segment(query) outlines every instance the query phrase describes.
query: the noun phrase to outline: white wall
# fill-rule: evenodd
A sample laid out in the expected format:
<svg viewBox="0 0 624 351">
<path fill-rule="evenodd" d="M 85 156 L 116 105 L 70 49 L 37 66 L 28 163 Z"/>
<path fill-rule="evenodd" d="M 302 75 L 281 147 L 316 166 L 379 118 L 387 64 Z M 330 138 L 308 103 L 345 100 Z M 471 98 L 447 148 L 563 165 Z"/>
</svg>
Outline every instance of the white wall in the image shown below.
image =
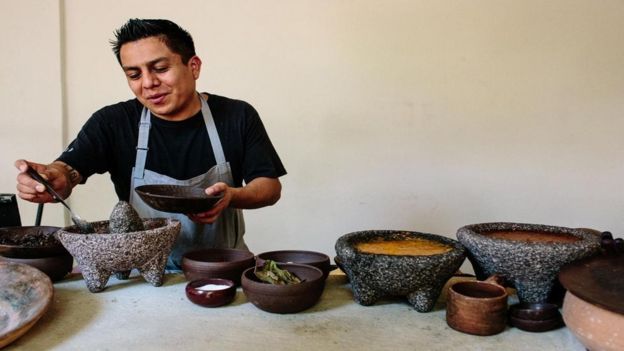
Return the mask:
<svg viewBox="0 0 624 351">
<path fill-rule="evenodd" d="M 0 167 L 0 193 L 15 193 L 17 171 L 13 165 L 15 160 L 22 158 L 38 160 L 53 160 L 63 149 L 63 97 L 62 93 L 60 17 L 59 6 L 56 1 L 38 1 L 32 0 L 16 2 L 0 0 L 0 46 L 1 50 L 0 71 Z M 44 205 L 42 224 L 62 226 L 65 222 L 60 204 Z M 22 201 L 17 201 L 23 225 L 35 225 L 37 205 Z"/>
<path fill-rule="evenodd" d="M 346 232 L 368 229 L 400 229 L 430 232 L 453 237 L 459 226 L 486 221 L 513 221 L 577 227 L 592 227 L 624 235 L 624 192 L 620 183 L 624 175 L 624 64 L 624 2 L 583 0 L 523 1 L 476 0 L 472 1 L 200 1 L 157 1 L 111 2 L 66 0 L 60 10 L 65 26 L 64 74 L 67 90 L 67 130 L 72 137 L 92 112 L 104 105 L 132 97 L 108 44 L 114 30 L 131 17 L 159 17 L 173 19 L 192 33 L 203 64 L 200 90 L 247 100 L 257 108 L 287 169 L 282 200 L 273 207 L 245 212 L 248 225 L 247 240 L 253 252 L 289 248 L 320 250 L 333 256 L 335 239 Z M 84 218 L 106 219 L 116 200 L 107 175 L 97 176 L 76 191 L 71 200 Z M 57 140 L 62 125 L 58 112 L 61 99 L 55 86 L 42 94 L 43 103 L 54 107 L 56 115 L 37 114 L 29 94 L 2 94 L 2 106 L 16 112 L 28 105 L 33 122 L 53 125 L 36 133 L 37 140 L 51 133 Z M 5 67 L 35 66 L 38 71 L 17 77 L 23 89 L 39 85 L 42 74 L 58 86 L 58 62 L 47 61 L 48 52 L 58 52 L 58 36 L 41 51 L 46 56 L 12 55 Z M 1 156 L 10 173 L 15 153 L 47 161 L 56 154 L 47 146 Z M 19 43 L 7 42 L 3 45 L 17 51 L 45 40 L 41 37 L 21 34 Z M 54 12 L 36 25 L 51 36 L 59 22 Z M 42 3 L 52 7 L 53 1 L 26 1 L 9 5 L 18 12 Z M 11 131 L 10 141 L 16 144 L 34 133 L 21 127 Z M 14 188 L 14 174 L 2 178 L 2 188 Z"/>
</svg>

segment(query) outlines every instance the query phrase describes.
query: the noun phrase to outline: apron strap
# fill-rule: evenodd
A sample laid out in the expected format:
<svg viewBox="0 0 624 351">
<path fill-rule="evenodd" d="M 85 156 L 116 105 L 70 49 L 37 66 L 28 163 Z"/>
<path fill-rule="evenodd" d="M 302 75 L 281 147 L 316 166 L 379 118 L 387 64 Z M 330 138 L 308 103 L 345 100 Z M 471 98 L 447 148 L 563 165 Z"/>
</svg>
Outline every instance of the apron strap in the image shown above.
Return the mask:
<svg viewBox="0 0 624 351">
<path fill-rule="evenodd" d="M 151 124 L 150 121 L 150 114 L 149 110 L 144 107 L 141 114 L 141 119 L 139 125 L 139 134 L 137 144 L 137 151 L 134 170 L 133 177 L 141 179 L 144 177 L 144 173 L 147 154 L 148 148 L 149 132 Z"/>
<path fill-rule="evenodd" d="M 151 113 L 148 108 L 143 107 L 139 124 L 139 134 L 137 144 L 137 151 L 133 175 L 134 178 L 142 179 L 144 177 L 145 165 L 147 156 L 148 148 L 149 132 L 151 124 Z M 201 103 L 201 110 L 217 165 L 224 164 L 227 162 L 226 161 L 224 153 L 212 114 L 206 100 L 202 95 L 198 93 Z"/>
<path fill-rule="evenodd" d="M 226 161 L 223 149 L 213 117 L 206 100 L 201 94 L 199 94 L 202 105 L 202 113 L 206 126 L 208 134 L 212 147 L 215 158 L 217 165 L 226 163 Z"/>
</svg>

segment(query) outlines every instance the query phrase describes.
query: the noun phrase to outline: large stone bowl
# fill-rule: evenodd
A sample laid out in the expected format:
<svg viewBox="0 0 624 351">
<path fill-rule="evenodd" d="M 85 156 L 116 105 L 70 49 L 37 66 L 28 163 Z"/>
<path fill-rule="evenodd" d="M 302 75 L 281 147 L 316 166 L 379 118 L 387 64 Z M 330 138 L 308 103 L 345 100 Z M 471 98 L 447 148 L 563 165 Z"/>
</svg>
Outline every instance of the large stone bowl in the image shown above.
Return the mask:
<svg viewBox="0 0 624 351">
<path fill-rule="evenodd" d="M 104 289 L 108 280 L 113 273 L 129 271 L 136 267 L 143 278 L 154 286 L 162 285 L 167 258 L 180 231 L 181 225 L 179 221 L 173 219 L 156 218 L 143 220 L 145 230 L 126 233 L 108 233 L 109 227 L 109 221 L 92 222 L 96 232 L 91 234 L 81 234 L 77 226 L 66 227 L 58 231 L 55 235 L 74 257 L 81 270 L 89 291 L 98 292 Z"/>
<path fill-rule="evenodd" d="M 458 229 L 457 238 L 468 249 L 468 258 L 472 264 L 477 278 L 481 280 L 495 274 L 503 276 L 509 286 L 516 288 L 519 300 L 526 303 L 543 303 L 548 301 L 555 286 L 558 273 L 563 265 L 598 253 L 600 248 L 600 237 L 581 229 L 577 229 L 535 224 L 511 223 L 500 222 L 468 225 Z"/>
<path fill-rule="evenodd" d="M 461 244 L 455 240 L 438 235 L 406 231 L 377 230 L 348 233 L 339 238 L 335 245 L 338 260 L 343 270 L 349 278 L 353 292 L 355 301 L 362 305 L 371 305 L 381 298 L 387 296 L 406 296 L 408 301 L 418 312 L 427 312 L 432 310 L 446 281 L 451 278 L 465 259 L 465 250 Z M 442 254 L 416 256 L 412 255 L 396 255 L 376 254 L 360 252 L 356 248 L 357 243 L 384 240 L 408 240 L 411 239 L 422 239 L 435 241 L 450 246 L 451 250 Z"/>
</svg>

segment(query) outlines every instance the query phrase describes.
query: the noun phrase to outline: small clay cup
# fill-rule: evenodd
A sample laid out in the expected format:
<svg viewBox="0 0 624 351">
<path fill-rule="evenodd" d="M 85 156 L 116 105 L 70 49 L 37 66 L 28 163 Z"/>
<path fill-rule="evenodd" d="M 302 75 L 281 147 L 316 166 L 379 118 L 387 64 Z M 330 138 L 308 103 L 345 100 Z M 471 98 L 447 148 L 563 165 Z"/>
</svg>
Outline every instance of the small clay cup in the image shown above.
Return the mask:
<svg viewBox="0 0 624 351">
<path fill-rule="evenodd" d="M 231 303 L 235 297 L 236 293 L 236 285 L 232 280 L 214 278 L 212 279 L 207 279 L 195 280 L 188 283 L 185 288 L 185 292 L 188 299 L 195 304 L 205 307 L 219 307 Z M 206 285 L 211 284 L 223 286 L 223 289 L 213 290 L 200 290 L 201 287 Z"/>
<path fill-rule="evenodd" d="M 454 329 L 465 333 L 484 336 L 497 334 L 503 331 L 506 327 L 507 305 L 508 294 L 502 284 L 502 279 L 495 275 L 484 281 L 467 281 L 455 283 L 449 288 L 448 293 L 446 316 L 447 324 Z"/>
</svg>

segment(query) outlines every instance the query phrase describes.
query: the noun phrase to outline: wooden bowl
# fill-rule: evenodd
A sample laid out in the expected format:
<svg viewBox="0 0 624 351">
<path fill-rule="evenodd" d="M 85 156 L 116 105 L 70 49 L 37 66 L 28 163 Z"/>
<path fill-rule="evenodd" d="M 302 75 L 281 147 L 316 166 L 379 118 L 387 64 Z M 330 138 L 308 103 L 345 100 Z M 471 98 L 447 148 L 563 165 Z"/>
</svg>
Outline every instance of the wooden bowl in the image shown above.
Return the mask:
<svg viewBox="0 0 624 351">
<path fill-rule="evenodd" d="M 242 278 L 242 288 L 248 300 L 258 308 L 267 312 L 284 314 L 300 312 L 311 307 L 317 303 L 324 289 L 325 281 L 322 270 L 312 266 L 296 264 L 278 264 L 279 268 L 288 270 L 302 280 L 301 283 L 286 285 L 278 285 L 262 282 L 255 276 L 253 267 L 244 271 Z"/>
<path fill-rule="evenodd" d="M 201 249 L 188 252 L 182 256 L 182 269 L 185 276 L 188 281 L 213 278 L 219 278 L 231 280 L 238 286 L 240 285 L 242 272 L 246 269 L 254 266 L 255 259 L 254 254 L 246 250 L 236 249 Z"/>
<path fill-rule="evenodd" d="M 191 302 L 204 307 L 218 307 L 228 304 L 233 301 L 236 294 L 236 285 L 232 280 L 212 278 L 214 279 L 205 279 L 195 280 L 188 283 L 185 288 L 186 296 Z"/>
<path fill-rule="evenodd" d="M 209 210 L 221 199 L 223 195 L 207 196 L 203 188 L 189 186 L 173 185 L 144 185 L 135 188 L 135 191 L 144 202 L 149 206 L 159 211 L 173 213 L 191 214 L 204 212 Z"/>
</svg>

